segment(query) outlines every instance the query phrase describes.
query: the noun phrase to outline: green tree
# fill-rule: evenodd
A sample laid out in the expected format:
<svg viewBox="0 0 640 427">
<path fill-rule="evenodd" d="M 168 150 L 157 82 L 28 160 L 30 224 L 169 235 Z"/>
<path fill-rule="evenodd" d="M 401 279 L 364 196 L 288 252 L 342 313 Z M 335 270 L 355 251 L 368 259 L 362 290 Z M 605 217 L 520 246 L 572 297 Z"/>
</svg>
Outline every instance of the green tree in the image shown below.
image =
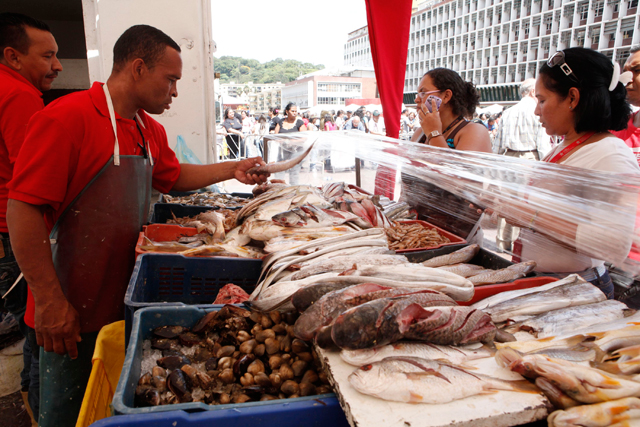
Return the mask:
<svg viewBox="0 0 640 427">
<path fill-rule="evenodd" d="M 274 83 L 279 81 L 285 83 L 293 80 L 301 75 L 325 68 L 320 64 L 303 63 L 297 60 L 277 58 L 263 64 L 254 59 L 249 59 L 231 56 L 223 56 L 219 58 L 214 58 L 214 65 L 215 71 L 220 73 L 220 78 L 223 83 L 234 81 L 240 84 L 249 82 L 260 83 Z"/>
</svg>

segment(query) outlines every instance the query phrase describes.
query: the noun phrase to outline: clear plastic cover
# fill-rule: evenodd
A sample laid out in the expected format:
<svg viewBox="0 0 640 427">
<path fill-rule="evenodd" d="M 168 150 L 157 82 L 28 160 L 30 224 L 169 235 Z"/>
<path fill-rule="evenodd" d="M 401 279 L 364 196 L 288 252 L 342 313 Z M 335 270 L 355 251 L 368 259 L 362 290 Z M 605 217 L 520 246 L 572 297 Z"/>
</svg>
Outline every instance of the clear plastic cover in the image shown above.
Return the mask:
<svg viewBox="0 0 640 427">
<path fill-rule="evenodd" d="M 632 275 L 640 273 L 639 251 L 631 249 L 633 244 L 640 247 L 640 229 L 636 223 L 640 176 L 608 173 L 490 154 L 450 150 L 353 131 L 335 132 L 305 132 L 292 135 L 270 135 L 268 139 L 269 160 L 285 161 L 296 156 L 313 143 L 313 151 L 297 166 L 299 170 L 274 173 L 272 177 L 281 177 L 290 183 L 318 185 L 341 181 L 353 183 L 372 193 L 385 184 L 396 190 L 394 198 L 403 200 L 416 209 L 419 217 L 471 241 L 485 233 L 485 242 L 491 242 L 498 216 L 521 229 L 518 237 L 522 260 L 535 260 L 538 264 L 537 271 L 554 273 L 577 272 L 608 262 Z M 377 174 L 381 167 L 396 170 L 395 174 Z M 357 180 L 356 168 L 361 176 Z"/>
</svg>

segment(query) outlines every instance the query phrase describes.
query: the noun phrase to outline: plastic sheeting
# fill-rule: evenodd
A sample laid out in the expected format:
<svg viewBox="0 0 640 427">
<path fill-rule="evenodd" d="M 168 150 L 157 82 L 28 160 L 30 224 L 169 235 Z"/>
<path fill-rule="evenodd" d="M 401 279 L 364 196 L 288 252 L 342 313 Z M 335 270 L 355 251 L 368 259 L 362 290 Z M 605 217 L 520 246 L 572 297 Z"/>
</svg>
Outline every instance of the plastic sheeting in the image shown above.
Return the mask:
<svg viewBox="0 0 640 427">
<path fill-rule="evenodd" d="M 479 209 L 484 220 L 497 214 L 523 229 L 520 234 L 523 260 L 532 259 L 539 263 L 539 271 L 559 273 L 581 271 L 606 261 L 633 275 L 640 273 L 640 262 L 634 260 L 630 253 L 631 243 L 640 246 L 640 227 L 636 225 L 640 176 L 606 173 L 491 154 L 457 151 L 432 147 L 406 141 L 351 132 L 321 132 L 317 133 L 299 133 L 294 137 L 278 136 L 272 143 L 282 141 L 307 147 L 307 139 L 317 139 L 312 152 L 331 152 L 331 157 L 356 157 L 376 166 L 399 170 L 402 177 L 402 198 L 430 221 L 463 237 L 478 228 L 480 216 Z M 385 185 L 392 188 L 396 185 L 395 177 Z M 362 188 L 371 188 L 373 183 L 362 182 Z"/>
</svg>

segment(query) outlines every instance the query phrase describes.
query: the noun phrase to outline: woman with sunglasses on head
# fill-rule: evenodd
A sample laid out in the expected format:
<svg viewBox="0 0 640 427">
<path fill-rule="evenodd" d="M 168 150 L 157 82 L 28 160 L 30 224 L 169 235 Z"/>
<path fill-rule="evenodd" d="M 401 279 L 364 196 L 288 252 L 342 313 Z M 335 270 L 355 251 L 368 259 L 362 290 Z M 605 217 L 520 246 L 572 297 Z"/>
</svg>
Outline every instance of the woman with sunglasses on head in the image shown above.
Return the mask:
<svg viewBox="0 0 640 427">
<path fill-rule="evenodd" d="M 415 131 L 411 141 L 419 142 L 438 147 L 491 153 L 491 142 L 486 127 L 469 121 L 479 104 L 479 96 L 473 84 L 465 81 L 454 71 L 443 68 L 435 68 L 424 75 L 420 83 L 416 97 L 417 108 L 421 128 Z"/>
<path fill-rule="evenodd" d="M 535 88 L 535 92 L 538 103 L 535 111 L 547 133 L 553 136 L 564 136 L 564 141 L 552 150 L 543 160 L 550 163 L 604 172 L 640 176 L 640 169 L 633 153 L 622 141 L 608 131 L 625 129 L 631 110 L 626 98 L 627 74 L 620 75 L 619 67 L 602 54 L 589 49 L 572 48 L 556 52 L 540 69 Z M 633 222 L 616 221 L 616 213 L 612 211 L 610 231 L 607 236 L 598 236 L 604 227 L 596 225 L 596 229 L 589 229 L 589 225 L 578 225 L 571 221 L 571 217 L 561 218 L 555 213 L 520 207 L 500 211 L 509 223 L 522 227 L 520 245 L 515 245 L 514 252 L 524 260 L 533 260 L 537 263 L 536 271 L 555 274 L 560 278 L 572 273 L 577 273 L 601 289 L 609 298 L 613 298 L 613 285 L 603 261 L 592 257 L 595 249 L 601 254 L 608 253 L 611 259 L 624 259 L 629 251 L 634 226 Z M 624 206 L 636 201 L 607 200 L 608 203 Z M 570 247 L 560 241 L 575 241 L 575 247 Z M 538 233 L 530 230 L 535 226 Z M 549 185 L 559 185 L 555 182 Z"/>
</svg>

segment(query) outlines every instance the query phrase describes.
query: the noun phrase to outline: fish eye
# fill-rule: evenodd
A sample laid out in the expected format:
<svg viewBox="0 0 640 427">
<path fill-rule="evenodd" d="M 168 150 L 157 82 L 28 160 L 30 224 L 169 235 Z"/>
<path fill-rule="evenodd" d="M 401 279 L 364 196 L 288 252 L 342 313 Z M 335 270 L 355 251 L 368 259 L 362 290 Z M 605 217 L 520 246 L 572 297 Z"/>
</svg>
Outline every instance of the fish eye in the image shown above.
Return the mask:
<svg viewBox="0 0 640 427">
<path fill-rule="evenodd" d="M 369 365 L 362 366 L 360 369 L 364 371 L 368 371 L 372 369 L 372 365 L 371 364 L 367 364 Z"/>
</svg>

